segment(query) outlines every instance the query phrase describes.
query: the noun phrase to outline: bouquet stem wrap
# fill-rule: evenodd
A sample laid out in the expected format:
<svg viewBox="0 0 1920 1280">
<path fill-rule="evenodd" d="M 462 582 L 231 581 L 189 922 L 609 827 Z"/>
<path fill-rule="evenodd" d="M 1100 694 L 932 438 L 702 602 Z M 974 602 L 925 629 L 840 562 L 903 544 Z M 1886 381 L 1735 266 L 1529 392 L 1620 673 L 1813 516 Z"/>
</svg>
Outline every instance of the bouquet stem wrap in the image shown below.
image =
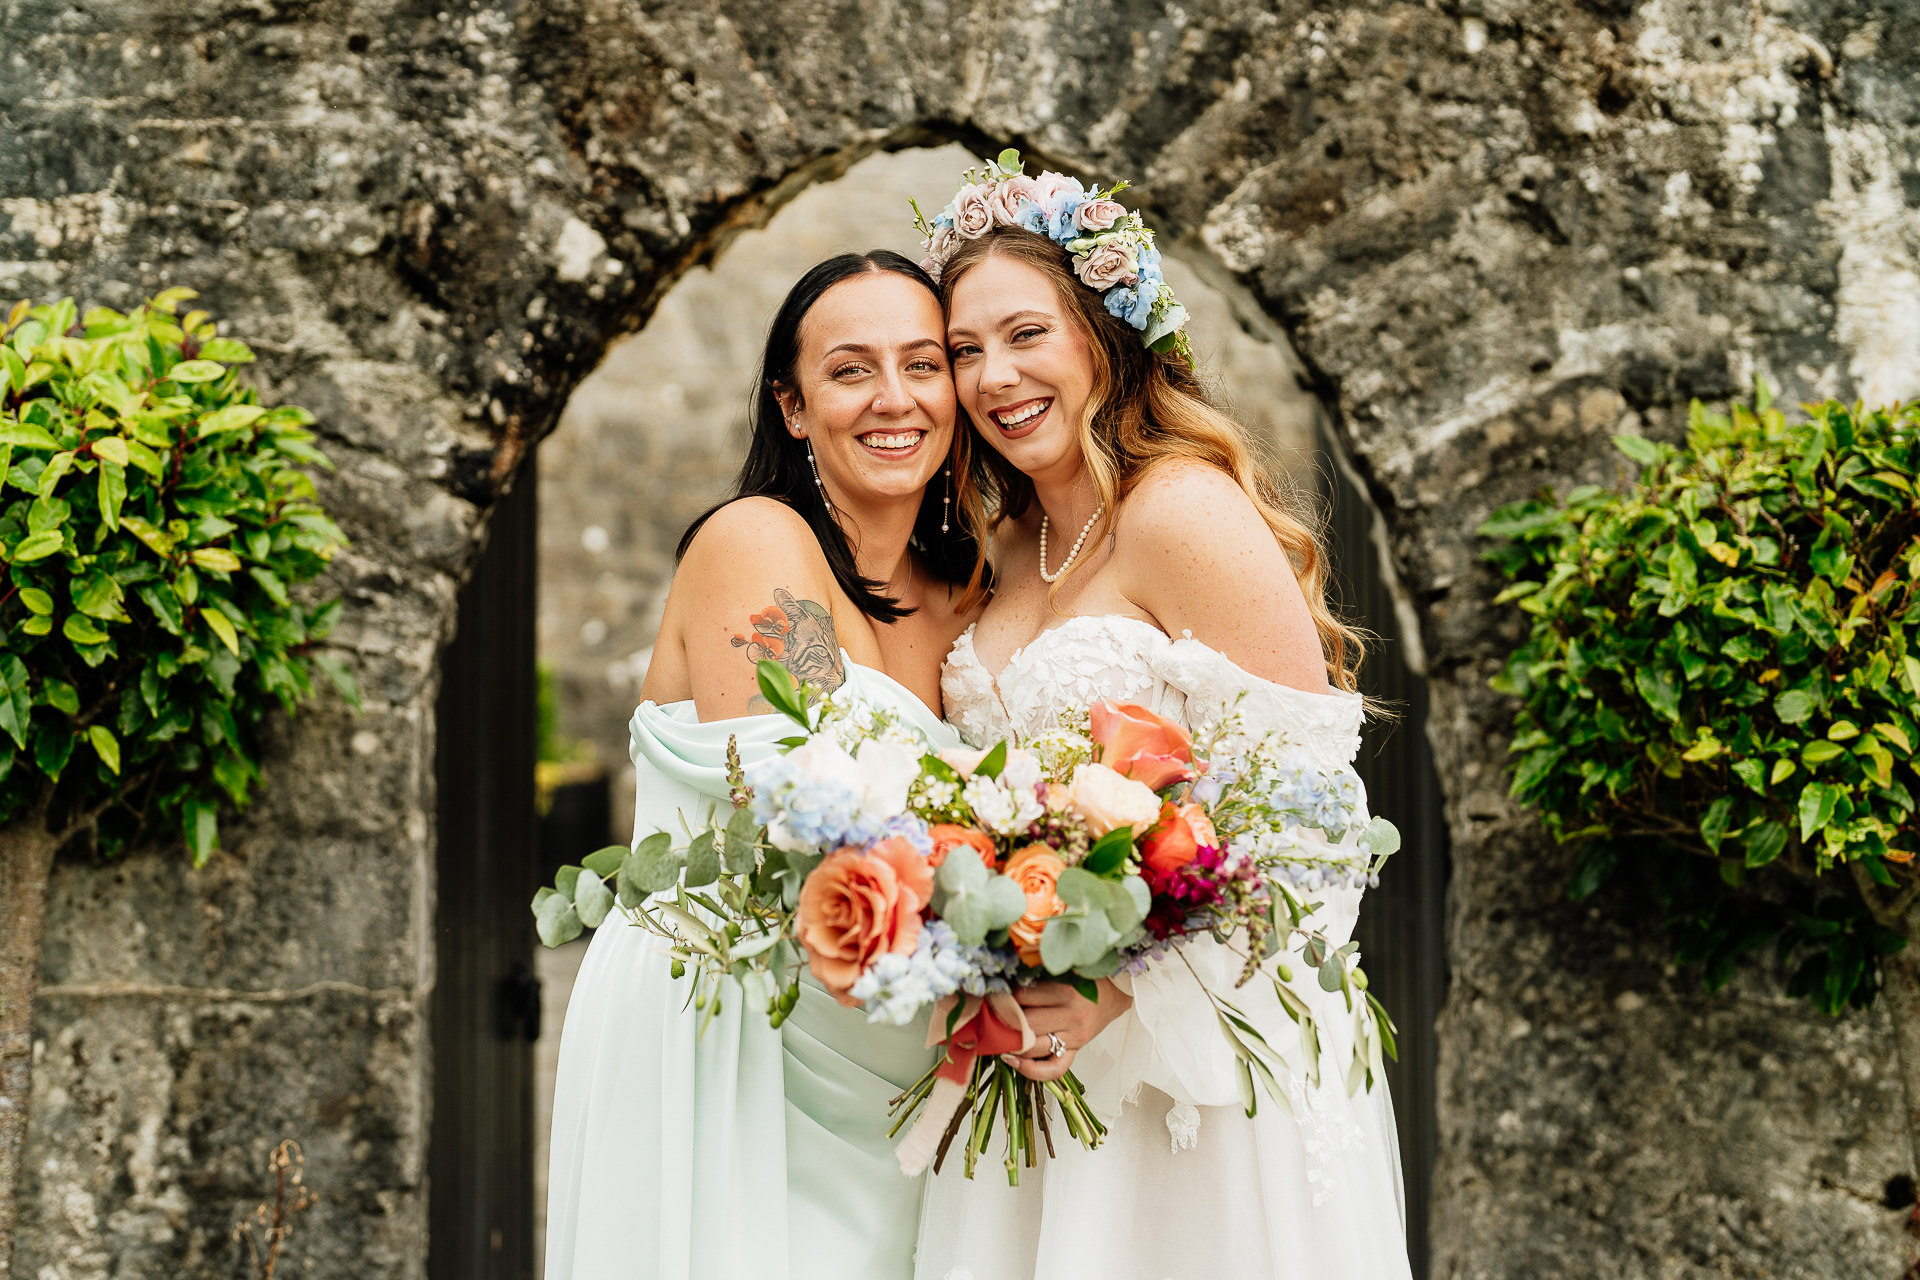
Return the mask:
<svg viewBox="0 0 1920 1280">
<path fill-rule="evenodd" d="M 918 1176 L 931 1161 L 954 1114 L 967 1094 L 967 1086 L 976 1057 L 1025 1052 L 1036 1039 L 1018 1002 L 1007 992 L 966 997 L 957 1024 L 950 1022 L 959 996 L 950 993 L 936 1004 L 929 1028 L 928 1047 L 946 1043 L 947 1055 L 933 1071 L 937 1077 L 918 1120 L 896 1152 L 901 1169 L 908 1176 Z"/>
</svg>

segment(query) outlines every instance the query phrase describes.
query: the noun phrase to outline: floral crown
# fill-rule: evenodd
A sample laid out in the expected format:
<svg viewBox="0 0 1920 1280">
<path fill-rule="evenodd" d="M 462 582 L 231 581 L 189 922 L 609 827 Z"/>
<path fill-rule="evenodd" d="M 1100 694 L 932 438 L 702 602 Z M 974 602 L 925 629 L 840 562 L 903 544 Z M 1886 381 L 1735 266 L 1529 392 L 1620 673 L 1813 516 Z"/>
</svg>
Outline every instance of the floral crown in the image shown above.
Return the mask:
<svg viewBox="0 0 1920 1280">
<path fill-rule="evenodd" d="M 1189 316 L 1164 279 L 1153 233 L 1140 218 L 1112 198 L 1129 185 L 1123 181 L 1101 191 L 1054 171 L 1027 178 L 1018 150 L 1006 149 L 993 161 L 963 173 L 957 195 L 930 223 L 912 200 L 916 227 L 924 235 L 927 254 L 920 265 L 938 283 L 946 263 L 966 240 L 979 239 L 997 226 L 1013 226 L 1046 237 L 1071 255 L 1073 272 L 1083 284 L 1101 294 L 1107 311 L 1141 331 L 1143 344 L 1155 352 L 1174 352 L 1191 362 L 1191 350 L 1183 330 Z"/>
</svg>

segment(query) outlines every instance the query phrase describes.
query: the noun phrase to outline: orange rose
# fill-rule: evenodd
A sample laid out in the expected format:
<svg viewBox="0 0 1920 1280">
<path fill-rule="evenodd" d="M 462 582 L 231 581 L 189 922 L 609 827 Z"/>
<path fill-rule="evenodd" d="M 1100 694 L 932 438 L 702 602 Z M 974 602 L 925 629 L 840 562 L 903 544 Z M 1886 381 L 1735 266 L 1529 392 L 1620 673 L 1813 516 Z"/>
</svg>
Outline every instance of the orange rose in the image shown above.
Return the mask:
<svg viewBox="0 0 1920 1280">
<path fill-rule="evenodd" d="M 1050 846 L 1035 844 L 1022 849 L 1009 858 L 1003 873 L 1020 886 L 1027 899 L 1027 912 L 1009 928 L 1009 934 L 1022 961 L 1030 965 L 1040 965 L 1039 941 L 1047 920 L 1065 911 L 1065 904 L 1058 896 L 1055 886 L 1066 865 Z"/>
<path fill-rule="evenodd" d="M 934 883 L 932 866 L 906 840 L 897 837 L 880 842 L 865 852 L 847 846 L 827 856 L 805 881 L 798 902 L 797 935 L 809 952 L 809 969 L 843 1006 L 859 1006 L 847 993 L 876 956 L 884 952 L 912 952 L 921 928 L 920 912 L 930 900 Z"/>
<path fill-rule="evenodd" d="M 997 870 L 998 860 L 992 840 L 981 831 L 953 824 L 932 824 L 928 831 L 933 844 L 933 854 L 926 860 L 930 866 L 937 868 L 943 865 L 949 851 L 953 848 L 963 846 L 972 848 L 989 871 Z"/>
<path fill-rule="evenodd" d="M 1208 817 L 1197 803 L 1177 807 L 1166 802 L 1155 825 L 1142 837 L 1140 844 L 1145 864 L 1164 876 L 1193 860 L 1199 847 L 1217 847 L 1217 835 Z"/>
<path fill-rule="evenodd" d="M 1155 790 L 1195 777 L 1190 736 L 1179 725 L 1138 705 L 1104 701 L 1091 707 L 1091 738 L 1101 748 L 1100 763 Z"/>
</svg>

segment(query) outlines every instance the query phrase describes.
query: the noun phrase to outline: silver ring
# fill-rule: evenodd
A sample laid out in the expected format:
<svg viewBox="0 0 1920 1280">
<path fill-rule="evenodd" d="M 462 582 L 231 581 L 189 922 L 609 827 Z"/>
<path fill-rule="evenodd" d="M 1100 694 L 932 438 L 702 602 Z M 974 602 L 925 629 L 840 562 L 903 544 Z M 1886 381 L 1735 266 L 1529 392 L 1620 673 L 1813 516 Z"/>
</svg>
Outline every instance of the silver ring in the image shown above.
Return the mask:
<svg viewBox="0 0 1920 1280">
<path fill-rule="evenodd" d="M 1052 1052 L 1045 1056 L 1049 1059 L 1061 1057 L 1066 1052 L 1066 1046 L 1057 1033 L 1049 1031 L 1048 1036 Z"/>
</svg>

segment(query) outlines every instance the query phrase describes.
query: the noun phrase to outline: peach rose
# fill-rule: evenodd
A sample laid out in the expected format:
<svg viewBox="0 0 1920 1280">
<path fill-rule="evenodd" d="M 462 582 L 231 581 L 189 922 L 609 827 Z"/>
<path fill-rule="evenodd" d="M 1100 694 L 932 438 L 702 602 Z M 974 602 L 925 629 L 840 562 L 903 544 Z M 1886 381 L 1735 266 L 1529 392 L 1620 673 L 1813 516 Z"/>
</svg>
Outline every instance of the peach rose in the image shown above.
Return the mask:
<svg viewBox="0 0 1920 1280">
<path fill-rule="evenodd" d="M 1016 176 L 996 183 L 988 200 L 996 221 L 999 225 L 1017 225 L 1021 203 L 1026 200 L 1037 203 L 1038 189 L 1033 179 L 1023 176 Z"/>
<path fill-rule="evenodd" d="M 1023 963 L 1038 966 L 1041 962 L 1039 943 L 1047 920 L 1064 912 L 1065 906 L 1056 889 L 1058 879 L 1066 866 L 1052 847 L 1035 843 L 1022 849 L 1009 858 L 1003 873 L 1021 887 L 1026 897 L 1027 909 L 1024 915 L 1009 928 L 1009 934 Z"/>
<path fill-rule="evenodd" d="M 1091 738 L 1101 748 L 1100 761 L 1125 777 L 1130 777 L 1155 791 L 1194 777 L 1191 737 L 1179 725 L 1136 704 L 1117 704 L 1105 700 L 1091 708 Z"/>
<path fill-rule="evenodd" d="M 983 184 L 972 184 L 961 189 L 954 201 L 955 227 L 957 234 L 968 239 L 978 239 L 992 229 L 994 220 L 989 188 Z"/>
<path fill-rule="evenodd" d="M 921 928 L 920 913 L 933 896 L 934 872 L 926 859 L 905 840 L 897 837 L 881 841 L 865 852 L 848 846 L 828 855 L 808 877 L 799 894 L 796 934 L 808 950 L 810 970 L 840 1003 L 851 1008 L 859 1005 L 848 993 L 865 969 L 883 952 L 912 952 Z"/>
<path fill-rule="evenodd" d="M 1143 783 L 1122 776 L 1103 763 L 1076 766 L 1072 782 L 1072 806 L 1085 820 L 1092 835 L 1098 838 L 1121 826 L 1130 826 L 1137 834 L 1153 822 L 1160 810 L 1161 800 Z"/>
<path fill-rule="evenodd" d="M 1101 292 L 1135 275 L 1136 265 L 1132 248 L 1116 237 L 1096 246 L 1089 253 L 1074 257 L 1073 264 L 1076 275 L 1087 287 Z"/>
<path fill-rule="evenodd" d="M 989 871 L 997 870 L 998 860 L 993 842 L 987 835 L 976 829 L 945 823 L 930 825 L 929 834 L 933 844 L 933 854 L 927 860 L 929 865 L 936 868 L 942 866 L 949 852 L 957 847 L 972 848 Z"/>
<path fill-rule="evenodd" d="M 1122 205 L 1110 199 L 1084 201 L 1075 211 L 1074 219 L 1076 227 L 1083 232 L 1095 233 L 1110 230 L 1126 211 Z"/>
<path fill-rule="evenodd" d="M 1217 835 L 1210 820 L 1198 804 L 1178 806 L 1168 803 L 1163 806 L 1158 820 L 1140 841 L 1143 860 L 1147 866 L 1164 876 L 1192 861 L 1200 847 L 1217 847 Z"/>
</svg>

